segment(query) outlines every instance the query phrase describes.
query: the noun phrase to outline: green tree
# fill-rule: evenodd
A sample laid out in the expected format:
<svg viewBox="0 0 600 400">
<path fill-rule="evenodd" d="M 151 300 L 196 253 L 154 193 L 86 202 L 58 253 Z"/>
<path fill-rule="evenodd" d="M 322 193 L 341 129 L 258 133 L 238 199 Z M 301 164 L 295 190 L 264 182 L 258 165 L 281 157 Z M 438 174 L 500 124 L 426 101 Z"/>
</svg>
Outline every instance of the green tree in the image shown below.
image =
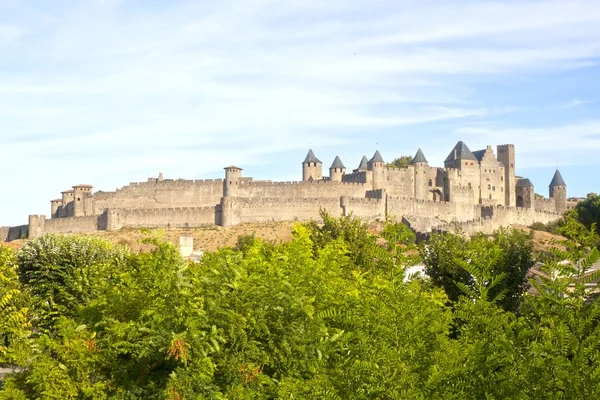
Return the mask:
<svg viewBox="0 0 600 400">
<path fill-rule="evenodd" d="M 8 376 L 0 390 L 0 399 L 191 399 L 462 399 L 466 398 L 555 399 L 599 398 L 600 394 L 600 308 L 596 295 L 600 274 L 589 269 L 600 257 L 594 228 L 587 229 L 573 218 L 561 226 L 569 240 L 547 260 L 544 274 L 532 281 L 540 295 L 516 297 L 520 305 L 518 314 L 513 303 L 504 303 L 523 281 L 517 278 L 531 256 L 527 235 L 514 231 L 501 231 L 491 236 L 477 235 L 470 240 L 459 235 L 436 236 L 420 250 L 434 272 L 431 279 L 406 280 L 404 268 L 410 261 L 413 241 L 403 225 L 387 220 L 382 239 L 369 232 L 365 224 L 353 217 L 334 218 L 324 214 L 323 224 L 296 224 L 291 243 L 271 244 L 251 236 L 242 238 L 236 247 L 206 254 L 199 262 L 183 261 L 176 248 L 157 237 L 146 238 L 153 250 L 125 256 L 116 263 L 99 263 L 102 279 L 79 279 L 80 287 L 68 288 L 77 295 L 63 296 L 70 308 L 47 320 L 48 329 L 27 336 L 27 326 L 20 328 L 28 344 L 22 372 Z M 64 271 L 72 247 L 83 245 L 70 235 L 52 256 Z M 14 272 L 14 252 L 8 252 L 3 265 L 13 264 L 13 273 L 6 288 L 19 287 Z M 37 304 L 47 298 L 47 291 L 30 291 Z M 92 245 L 102 249 L 109 244 L 100 240 Z"/>
<path fill-rule="evenodd" d="M 478 293 L 486 285 L 498 281 L 490 290 L 490 299 L 495 299 L 504 310 L 516 312 L 519 308 L 522 297 L 528 286 L 526 278 L 527 273 L 534 263 L 532 258 L 533 244 L 528 235 L 515 229 L 508 230 L 502 228 L 489 237 L 483 234 L 478 234 L 466 239 L 460 232 L 456 234 L 434 234 L 429 243 L 421 246 L 421 254 L 426 267 L 426 272 L 434 284 L 445 289 L 450 301 L 457 302 L 460 296 L 465 294 L 467 287 L 469 293 Z M 472 272 L 476 268 L 486 272 L 487 282 L 478 282 Z"/>
<path fill-rule="evenodd" d="M 407 168 L 413 160 L 413 157 L 409 155 L 405 155 L 395 159 L 391 162 L 390 163 L 386 163 L 386 167 L 397 168 Z"/>
<path fill-rule="evenodd" d="M 51 327 L 55 319 L 61 316 L 73 316 L 77 314 L 77 308 L 86 304 L 98 295 L 97 289 L 105 285 L 109 285 L 112 277 L 124 264 L 128 254 L 125 248 L 116 246 L 109 242 L 93 237 L 58 234 L 47 234 L 26 243 L 18 254 L 19 276 L 21 281 L 33 300 L 34 321 L 37 328 L 43 330 Z"/>
<path fill-rule="evenodd" d="M 23 341 L 29 334 L 30 325 L 29 318 L 28 300 L 23 292 L 20 284 L 18 280 L 16 259 L 16 255 L 13 249 L 0 244 L 0 364 L 19 361 L 23 354 L 21 353 Z"/>
<path fill-rule="evenodd" d="M 578 220 L 587 228 L 591 228 L 592 224 L 595 224 L 596 228 L 596 232 L 600 234 L 600 196 L 596 195 L 592 195 L 584 201 L 578 203 L 574 208 L 567 213 L 568 215 L 572 215 Z"/>
</svg>

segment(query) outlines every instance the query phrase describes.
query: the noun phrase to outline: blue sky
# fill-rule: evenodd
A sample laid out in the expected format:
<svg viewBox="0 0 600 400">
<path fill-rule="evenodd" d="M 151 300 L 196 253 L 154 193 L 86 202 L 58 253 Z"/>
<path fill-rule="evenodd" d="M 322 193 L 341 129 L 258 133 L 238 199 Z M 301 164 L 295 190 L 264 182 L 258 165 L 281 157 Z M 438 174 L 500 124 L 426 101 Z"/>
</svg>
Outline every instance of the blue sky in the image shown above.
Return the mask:
<svg viewBox="0 0 600 400">
<path fill-rule="evenodd" d="M 517 150 L 517 174 L 529 177 L 544 196 L 555 169 L 560 168 L 570 195 L 579 196 L 600 189 L 600 0 L 527 1 L 417 0 L 284 0 L 160 1 L 136 0 L 40 1 L 0 0 L 0 174 L 3 190 L 0 200 L 0 226 L 26 223 L 28 214 L 49 214 L 50 201 L 75 184 L 90 183 L 98 190 L 113 190 L 132 181 L 143 181 L 162 172 L 166 178 L 221 178 L 224 165 L 235 164 L 245 169 L 245 175 L 261 179 L 300 180 L 301 162 L 310 146 L 327 168 L 337 153 L 348 168 L 356 168 L 363 153 L 370 157 L 377 147 L 387 161 L 422 148 L 431 165 L 440 165 L 456 142 L 463 139 L 472 150 L 503 143 L 514 143 Z"/>
</svg>

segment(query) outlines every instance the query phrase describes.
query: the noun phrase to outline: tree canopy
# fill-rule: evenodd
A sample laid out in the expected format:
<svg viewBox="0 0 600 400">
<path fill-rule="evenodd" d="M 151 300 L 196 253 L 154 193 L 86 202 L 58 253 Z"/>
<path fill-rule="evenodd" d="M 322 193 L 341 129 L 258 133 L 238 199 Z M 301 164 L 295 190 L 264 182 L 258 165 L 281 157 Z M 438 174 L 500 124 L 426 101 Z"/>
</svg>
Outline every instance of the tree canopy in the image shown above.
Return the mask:
<svg viewBox="0 0 600 400">
<path fill-rule="evenodd" d="M 387 167 L 398 168 L 407 168 L 410 164 L 414 158 L 410 155 L 404 155 L 406 156 L 401 156 L 386 164 Z"/>
<path fill-rule="evenodd" d="M 596 233 L 571 220 L 569 241 L 545 266 L 546 274 L 528 282 L 524 274 L 532 263 L 530 238 L 517 231 L 507 230 L 488 236 L 436 235 L 418 251 L 411 231 L 394 220 L 386 221 L 381 236 L 369 231 L 368 226 L 354 217 L 334 218 L 323 213 L 323 223 L 296 224 L 291 243 L 267 243 L 250 235 L 240 239 L 237 246 L 207 254 L 197 263 L 182 259 L 175 247 L 153 234 L 145 239 L 152 251 L 135 253 L 96 238 L 67 235 L 42 236 L 27 243 L 18 253 L 0 246 L 0 343 L 4 361 L 22 369 L 6 377 L 0 392 L 0 399 L 459 399 L 469 398 L 548 399 L 598 398 L 600 394 L 600 308 L 591 291 L 599 277 L 588 269 L 600 256 L 590 241 Z M 430 277 L 407 279 L 406 268 L 422 257 Z M 524 294 L 528 284 L 534 285 L 539 295 Z"/>
</svg>

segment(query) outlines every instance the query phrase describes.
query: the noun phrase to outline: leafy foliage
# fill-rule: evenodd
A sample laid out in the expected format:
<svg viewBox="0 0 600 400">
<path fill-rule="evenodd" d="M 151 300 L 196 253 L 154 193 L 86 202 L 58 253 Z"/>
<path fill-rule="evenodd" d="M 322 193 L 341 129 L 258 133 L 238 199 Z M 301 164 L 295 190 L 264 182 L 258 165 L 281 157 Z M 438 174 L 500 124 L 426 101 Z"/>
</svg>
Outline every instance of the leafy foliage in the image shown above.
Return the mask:
<svg viewBox="0 0 600 400">
<path fill-rule="evenodd" d="M 582 223 L 586 228 L 590 229 L 594 223 L 596 227 L 596 232 L 600 234 L 600 196 L 594 194 L 589 196 L 588 198 L 581 202 L 580 202 L 571 210 L 568 213 Z"/>
<path fill-rule="evenodd" d="M 460 234 L 450 235 L 434 235 L 429 243 L 422 246 L 421 252 L 426 268 L 426 272 L 431 278 L 434 284 L 444 289 L 451 301 L 456 302 L 462 294 L 473 298 L 486 292 L 486 300 L 495 300 L 504 310 L 517 312 L 522 299 L 522 295 L 527 287 L 526 273 L 533 265 L 532 253 L 533 245 L 529 237 L 524 233 L 517 230 L 509 230 L 501 229 L 489 237 L 480 233 L 471 238 L 466 238 Z M 481 277 L 478 282 L 477 276 Z"/>
<path fill-rule="evenodd" d="M 386 167 L 397 168 L 407 168 L 410 164 L 414 158 L 410 155 L 406 155 L 395 159 L 391 162 L 390 163 L 386 163 Z"/>
<path fill-rule="evenodd" d="M 28 301 L 24 293 L 18 280 L 16 258 L 15 251 L 11 248 L 0 245 L 0 363 L 13 361 L 18 355 L 19 344 L 22 344 L 22 339 L 28 336 L 30 327 L 28 311 Z"/>
<path fill-rule="evenodd" d="M 590 269 L 600 259 L 600 252 L 594 247 L 595 233 L 574 220 L 565 221 L 566 250 L 555 250 L 540 276 L 531 282 L 539 294 L 535 296 L 523 295 L 527 285 L 524 275 L 531 263 L 531 244 L 526 234 L 510 230 L 500 231 L 490 237 L 479 235 L 469 239 L 459 235 L 436 236 L 420 250 L 431 279 L 406 280 L 405 267 L 414 262 L 414 236 L 403 224 L 387 220 L 381 238 L 369 232 L 366 225 L 353 217 L 334 218 L 323 212 L 323 223 L 296 224 L 291 243 L 268 244 L 253 236 L 242 237 L 236 246 L 205 255 L 200 262 L 183 261 L 175 247 L 154 236 L 145 240 L 154 250 L 134 255 L 99 239 L 57 235 L 32 240 L 18 255 L 23 286 L 17 281 L 15 253 L 0 248 L 0 271 L 6 285 L 0 286 L 0 294 L 18 290 L 1 311 L 31 317 L 33 329 L 30 333 L 27 318 L 6 329 L 0 319 L 5 349 L 21 343 L 28 356 L 9 359 L 24 369 L 5 378 L 0 399 L 52 398 L 81 399 L 460 399 L 468 398 L 547 399 L 599 398 L 600 394 L 600 309 L 594 294 L 600 274 Z M 26 313 L 27 293 L 32 296 L 32 313 Z"/>
<path fill-rule="evenodd" d="M 27 243 L 18 254 L 19 277 L 32 297 L 34 316 L 37 328 L 44 330 L 53 327 L 56 318 L 76 315 L 78 307 L 86 304 L 99 295 L 98 289 L 110 283 L 113 275 L 124 263 L 128 253 L 125 248 L 116 247 L 109 242 L 96 238 L 71 235 L 48 234 L 37 238 Z"/>
</svg>

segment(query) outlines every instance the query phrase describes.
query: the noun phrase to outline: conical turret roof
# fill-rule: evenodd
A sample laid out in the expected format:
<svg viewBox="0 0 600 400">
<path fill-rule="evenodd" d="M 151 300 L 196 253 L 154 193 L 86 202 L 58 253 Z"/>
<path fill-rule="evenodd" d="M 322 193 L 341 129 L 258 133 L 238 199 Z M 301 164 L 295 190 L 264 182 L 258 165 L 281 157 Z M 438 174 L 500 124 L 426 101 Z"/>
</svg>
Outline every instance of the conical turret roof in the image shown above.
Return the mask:
<svg viewBox="0 0 600 400">
<path fill-rule="evenodd" d="M 422 163 L 428 163 L 421 149 L 422 148 L 419 148 L 416 154 L 411 162 L 411 164 Z"/>
<path fill-rule="evenodd" d="M 346 169 L 346 168 L 339 157 L 340 156 L 336 156 L 330 168 L 331 169 L 335 168 Z"/>
<path fill-rule="evenodd" d="M 566 186 L 566 184 L 563 179 L 558 169 L 557 169 L 549 186 L 551 187 L 556 186 Z"/>
<path fill-rule="evenodd" d="M 376 163 L 384 163 L 384 161 L 378 149 L 376 151 L 373 157 L 369 160 L 369 164 Z"/>
<path fill-rule="evenodd" d="M 458 160 L 468 160 L 477 161 L 477 159 L 463 141 L 459 141 L 455 146 L 445 161 L 446 162 Z"/>
<path fill-rule="evenodd" d="M 522 178 L 517 181 L 516 187 L 534 187 L 534 186 L 531 181 L 527 178 Z"/>
<path fill-rule="evenodd" d="M 358 170 L 362 171 L 363 170 L 367 170 L 368 168 L 368 160 L 366 156 L 364 154 L 359 165 L 357 169 Z"/>
<path fill-rule="evenodd" d="M 323 164 L 322 163 L 318 158 L 317 159 L 313 152 L 310 148 L 305 159 L 303 163 L 319 163 Z"/>
</svg>

